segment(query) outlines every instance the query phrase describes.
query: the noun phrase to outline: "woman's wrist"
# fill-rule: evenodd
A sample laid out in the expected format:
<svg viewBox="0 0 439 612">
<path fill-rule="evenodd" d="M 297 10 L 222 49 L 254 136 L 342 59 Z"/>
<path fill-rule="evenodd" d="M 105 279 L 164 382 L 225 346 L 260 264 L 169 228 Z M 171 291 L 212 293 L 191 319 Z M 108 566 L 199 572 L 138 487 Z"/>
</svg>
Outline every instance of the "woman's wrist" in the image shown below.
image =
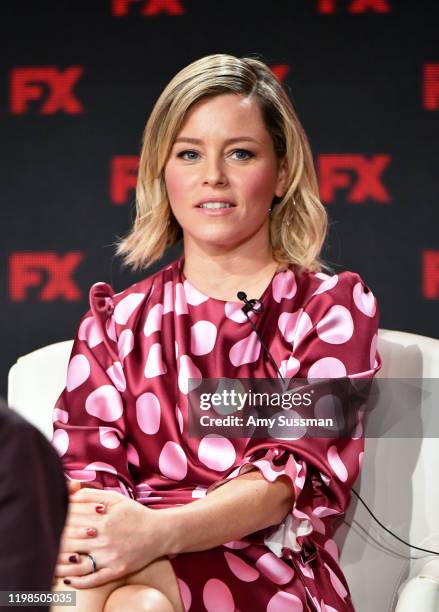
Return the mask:
<svg viewBox="0 0 439 612">
<path fill-rule="evenodd" d="M 182 510 L 183 506 L 177 506 L 159 510 L 156 510 L 158 519 L 157 524 L 157 530 L 159 545 L 160 556 L 173 555 L 183 552 L 185 539 L 184 538 L 184 518 Z"/>
<path fill-rule="evenodd" d="M 180 525 L 180 506 L 157 510 L 141 506 L 145 510 L 138 532 L 139 536 L 143 541 L 143 545 L 146 555 L 150 554 L 152 547 L 156 558 L 181 552 L 178 545 L 181 539 L 180 534 L 181 530 Z M 153 522 L 153 530 L 154 536 L 152 542 L 150 536 L 144 536 L 144 534 L 151 534 L 151 522 Z"/>
</svg>

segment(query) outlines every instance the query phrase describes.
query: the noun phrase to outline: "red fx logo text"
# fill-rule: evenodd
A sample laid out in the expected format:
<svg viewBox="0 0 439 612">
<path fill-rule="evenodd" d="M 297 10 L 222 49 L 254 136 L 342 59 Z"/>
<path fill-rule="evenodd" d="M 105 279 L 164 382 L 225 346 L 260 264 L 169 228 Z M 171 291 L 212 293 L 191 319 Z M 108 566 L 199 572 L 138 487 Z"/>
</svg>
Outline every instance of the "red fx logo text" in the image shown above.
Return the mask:
<svg viewBox="0 0 439 612">
<path fill-rule="evenodd" d="M 179 0 L 112 0 L 111 11 L 112 16 L 122 17 L 128 15 L 130 12 L 131 7 L 140 8 L 140 16 L 154 16 L 161 13 L 166 13 L 170 15 L 180 15 L 186 12 Z"/>
<path fill-rule="evenodd" d="M 376 155 L 369 159 L 360 154 L 323 154 L 318 156 L 318 169 L 320 193 L 321 199 L 326 203 L 334 202 L 337 190 L 344 189 L 349 189 L 345 199 L 350 203 L 363 203 L 369 198 L 381 203 L 390 203 L 391 198 L 381 179 L 381 175 L 390 162 L 390 156 L 383 154 Z"/>
<path fill-rule="evenodd" d="M 51 301 L 61 298 L 68 301 L 77 301 L 82 298 L 82 294 L 72 277 L 74 272 L 83 258 L 84 254 L 80 252 L 69 252 L 63 255 L 52 252 L 15 252 L 10 255 L 9 266 L 9 292 L 11 301 L 24 301 L 27 296 L 27 289 L 34 287 L 40 287 L 38 299 L 42 301 Z"/>
<path fill-rule="evenodd" d="M 422 271 L 422 276 L 423 296 L 428 299 L 439 299 L 439 250 L 428 250 L 423 252 Z"/>
<path fill-rule="evenodd" d="M 45 115 L 53 114 L 61 111 L 67 114 L 76 114 L 84 112 L 81 102 L 75 96 L 73 89 L 83 71 L 83 66 L 74 66 L 61 70 L 52 66 L 45 67 L 18 67 L 11 70 L 10 75 L 10 110 L 12 114 L 23 114 L 29 111 L 29 102 L 41 101 L 38 113 Z"/>
<path fill-rule="evenodd" d="M 389 13 L 392 9 L 388 1 L 389 0 L 351 0 L 346 9 L 348 13 L 357 14 L 361 14 L 367 11 L 372 11 L 378 13 Z M 332 14 L 337 12 L 339 8 L 337 0 L 318 0 L 317 9 L 318 13 L 323 14 Z"/>
</svg>

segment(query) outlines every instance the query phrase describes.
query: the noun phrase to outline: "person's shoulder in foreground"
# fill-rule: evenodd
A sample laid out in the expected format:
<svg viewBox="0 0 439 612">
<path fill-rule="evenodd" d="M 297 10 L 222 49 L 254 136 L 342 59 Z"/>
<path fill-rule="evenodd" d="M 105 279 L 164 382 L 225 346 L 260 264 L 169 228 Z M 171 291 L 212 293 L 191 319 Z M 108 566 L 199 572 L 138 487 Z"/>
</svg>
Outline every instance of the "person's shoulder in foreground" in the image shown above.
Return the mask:
<svg viewBox="0 0 439 612">
<path fill-rule="evenodd" d="M 0 540 L 2 544 L 2 553 L 0 557 L 0 590 L 50 590 L 62 531 L 66 515 L 68 500 L 67 490 L 60 460 L 56 452 L 40 431 L 10 408 L 0 398 L 0 480 L 2 484 L 0 494 Z"/>
</svg>

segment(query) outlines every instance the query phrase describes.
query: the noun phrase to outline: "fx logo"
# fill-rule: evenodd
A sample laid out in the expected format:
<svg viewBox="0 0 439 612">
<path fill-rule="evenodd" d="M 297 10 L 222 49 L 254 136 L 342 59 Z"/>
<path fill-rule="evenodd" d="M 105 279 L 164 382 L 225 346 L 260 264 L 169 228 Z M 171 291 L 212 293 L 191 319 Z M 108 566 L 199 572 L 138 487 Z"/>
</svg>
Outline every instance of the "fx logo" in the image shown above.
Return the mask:
<svg viewBox="0 0 439 612">
<path fill-rule="evenodd" d="M 111 11 L 112 16 L 121 17 L 128 15 L 132 6 L 141 7 L 140 14 L 142 16 L 154 16 L 160 13 L 166 13 L 170 15 L 180 15 L 186 12 L 179 0 L 112 0 Z"/>
<path fill-rule="evenodd" d="M 34 287 L 40 287 L 38 299 L 42 301 L 51 301 L 61 298 L 68 301 L 79 301 L 82 297 L 81 292 L 71 277 L 83 258 L 84 254 L 80 252 L 70 252 L 63 255 L 59 255 L 53 252 L 16 252 L 11 254 L 9 266 L 9 292 L 11 301 L 24 301 L 27 296 L 27 289 Z"/>
<path fill-rule="evenodd" d="M 52 66 L 46 67 L 22 67 L 12 69 L 10 73 L 10 110 L 12 114 L 23 114 L 29 111 L 29 102 L 40 101 L 39 114 L 49 115 L 61 111 L 67 114 L 77 114 L 83 112 L 83 106 L 73 93 L 73 88 L 84 71 L 82 66 L 72 66 L 62 71 Z"/>
<path fill-rule="evenodd" d="M 361 14 L 367 11 L 372 11 L 378 13 L 388 13 L 392 11 L 392 7 L 390 5 L 388 0 L 351 0 L 346 9 L 348 13 L 355 14 Z M 337 0 L 318 0 L 317 11 L 321 14 L 333 14 L 338 12 L 337 5 Z"/>
<path fill-rule="evenodd" d="M 423 284 L 423 296 L 428 299 L 439 299 L 439 250 L 428 250 L 423 252 L 422 272 Z"/>
<path fill-rule="evenodd" d="M 116 156 L 111 160 L 110 169 L 110 200 L 113 205 L 122 205 L 127 203 L 129 192 L 136 187 L 139 158 L 136 156 Z"/>
<path fill-rule="evenodd" d="M 390 162 L 390 155 L 376 155 L 369 159 L 360 154 L 329 154 L 318 156 L 318 167 L 320 194 L 322 200 L 326 203 L 334 202 L 337 189 L 349 189 L 346 198 L 349 203 L 361 203 L 370 198 L 378 202 L 386 203 L 392 200 L 381 180 L 381 174 Z"/>
<path fill-rule="evenodd" d="M 439 109 L 439 63 L 435 63 L 433 64 L 425 64 L 423 68 L 423 104 L 424 108 L 430 111 L 434 111 Z"/>
</svg>

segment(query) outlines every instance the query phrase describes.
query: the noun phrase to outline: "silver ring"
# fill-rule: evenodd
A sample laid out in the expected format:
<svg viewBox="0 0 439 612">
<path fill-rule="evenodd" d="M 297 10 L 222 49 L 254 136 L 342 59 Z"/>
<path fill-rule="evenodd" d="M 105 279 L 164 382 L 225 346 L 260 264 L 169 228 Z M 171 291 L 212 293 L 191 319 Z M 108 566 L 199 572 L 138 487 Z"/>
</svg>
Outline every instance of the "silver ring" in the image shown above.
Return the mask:
<svg viewBox="0 0 439 612">
<path fill-rule="evenodd" d="M 96 562 L 94 558 L 91 554 L 87 553 L 82 553 L 87 556 L 88 556 L 92 563 L 93 569 L 92 568 L 92 573 L 96 572 L 97 571 L 97 567 Z"/>
</svg>

